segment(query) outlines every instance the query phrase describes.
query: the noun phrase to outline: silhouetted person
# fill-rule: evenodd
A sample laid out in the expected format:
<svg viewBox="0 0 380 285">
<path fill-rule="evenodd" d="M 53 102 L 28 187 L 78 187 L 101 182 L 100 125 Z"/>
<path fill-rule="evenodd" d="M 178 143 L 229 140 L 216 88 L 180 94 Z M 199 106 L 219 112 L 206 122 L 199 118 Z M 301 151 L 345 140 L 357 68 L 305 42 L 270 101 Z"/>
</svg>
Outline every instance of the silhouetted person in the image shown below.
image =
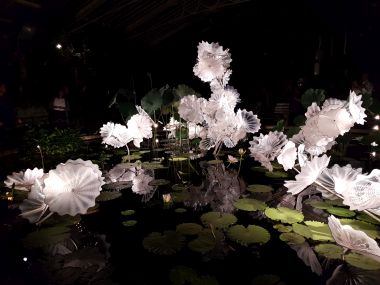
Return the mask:
<svg viewBox="0 0 380 285">
<path fill-rule="evenodd" d="M 68 93 L 68 86 L 64 86 L 59 89 L 58 95 L 54 98 L 51 106 L 52 110 L 52 122 L 55 127 L 59 127 L 60 128 L 69 126 L 69 113 L 70 109 L 69 104 L 66 97 Z"/>
</svg>

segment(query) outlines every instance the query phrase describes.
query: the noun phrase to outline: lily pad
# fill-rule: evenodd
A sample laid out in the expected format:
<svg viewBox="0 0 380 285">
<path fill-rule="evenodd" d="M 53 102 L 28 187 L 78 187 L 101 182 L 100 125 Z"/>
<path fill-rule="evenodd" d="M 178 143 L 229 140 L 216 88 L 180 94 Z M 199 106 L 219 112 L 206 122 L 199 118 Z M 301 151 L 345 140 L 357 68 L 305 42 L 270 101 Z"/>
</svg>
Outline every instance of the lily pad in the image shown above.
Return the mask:
<svg viewBox="0 0 380 285">
<path fill-rule="evenodd" d="M 315 208 L 320 209 L 328 209 L 334 206 L 331 206 L 333 205 L 327 203 L 324 201 L 314 200 L 312 200 L 306 203 L 308 204 Z"/>
<path fill-rule="evenodd" d="M 129 227 L 133 226 L 137 224 L 137 221 L 135 220 L 125 220 L 127 221 L 123 221 L 122 224 L 127 227 Z"/>
<path fill-rule="evenodd" d="M 288 173 L 281 171 L 274 171 L 270 172 L 265 172 L 265 176 L 269 177 L 270 178 L 279 178 L 277 179 L 283 178 L 287 178 L 289 176 Z"/>
<path fill-rule="evenodd" d="M 305 221 L 306 225 L 298 224 L 296 223 L 292 225 L 293 229 L 294 232 L 303 236 L 310 239 L 318 241 L 334 241 L 333 236 L 332 238 L 331 232 L 327 224 L 319 222 L 313 221 Z"/>
<path fill-rule="evenodd" d="M 250 184 L 252 185 L 248 185 L 246 190 L 253 193 L 265 193 L 270 192 L 274 190 L 273 187 L 267 185 L 257 184 Z"/>
<path fill-rule="evenodd" d="M 255 166 L 250 168 L 252 169 L 250 170 L 257 172 L 265 173 L 267 170 L 267 169 L 261 166 Z"/>
<path fill-rule="evenodd" d="M 348 210 L 350 209 L 339 207 L 331 207 L 326 209 L 330 214 L 341 217 L 353 217 L 357 214 L 355 212 Z"/>
<path fill-rule="evenodd" d="M 227 213 L 215 212 L 209 212 L 204 214 L 200 217 L 200 218 L 203 224 L 207 227 L 211 224 L 213 227 L 223 229 L 228 227 L 233 224 L 237 222 L 237 218 L 232 214 Z"/>
<path fill-rule="evenodd" d="M 165 179 L 155 179 L 151 181 L 148 184 L 148 185 L 153 186 L 161 186 L 165 185 L 170 184 L 170 181 Z"/>
<path fill-rule="evenodd" d="M 359 213 L 356 217 L 356 219 L 366 222 L 377 225 L 380 225 L 380 222 L 371 217 L 366 214 L 362 213 Z"/>
<path fill-rule="evenodd" d="M 23 239 L 23 242 L 24 246 L 29 247 L 35 248 L 38 247 L 42 247 L 55 244 L 60 242 L 70 237 L 70 228 L 69 228 L 65 226 L 55 226 L 53 227 L 49 227 L 40 229 L 29 234 Z"/>
<path fill-rule="evenodd" d="M 241 210 L 248 211 L 253 211 L 264 210 L 268 207 L 267 206 L 264 202 L 254 199 L 246 198 L 241 198 L 243 199 L 239 199 L 233 203 L 234 207 Z"/>
<path fill-rule="evenodd" d="M 186 185 L 182 184 L 174 184 L 173 186 L 172 184 L 172 189 L 175 191 L 181 191 L 186 190 L 187 186 L 186 188 Z"/>
<path fill-rule="evenodd" d="M 296 233 L 288 232 L 290 233 L 283 233 L 279 236 L 280 240 L 281 240 L 289 244 L 289 245 L 293 245 L 300 244 L 304 243 L 305 241 L 304 237 Z"/>
<path fill-rule="evenodd" d="M 292 226 L 290 226 L 282 224 L 276 224 L 272 226 L 274 227 L 273 228 L 279 231 L 279 232 L 286 233 L 291 232 L 292 230 Z"/>
<path fill-rule="evenodd" d="M 129 216 L 135 214 L 135 210 L 131 209 L 126 210 L 122 211 L 121 210 L 121 215 L 125 216 Z"/>
<path fill-rule="evenodd" d="M 113 200 L 118 198 L 122 196 L 122 194 L 120 192 L 116 191 L 101 191 L 99 196 L 96 199 L 97 202 L 103 202 Z"/>
<path fill-rule="evenodd" d="M 169 160 L 175 162 L 188 160 L 188 158 L 186 157 L 172 157 L 170 158 L 169 159 Z"/>
<path fill-rule="evenodd" d="M 380 263 L 376 261 L 371 258 L 361 254 L 355 253 L 350 253 L 344 256 L 344 260 L 351 265 L 360 268 L 367 270 L 376 270 L 380 269 Z"/>
<path fill-rule="evenodd" d="M 222 232 L 218 230 L 203 229 L 204 230 L 200 231 L 197 238 L 189 242 L 188 247 L 193 251 L 198 252 L 204 254 L 214 249 L 217 244 L 222 242 L 224 238 L 224 236 Z"/>
<path fill-rule="evenodd" d="M 284 207 L 280 207 L 276 208 L 266 208 L 264 214 L 269 218 L 273 220 L 280 221 L 283 223 L 293 224 L 294 223 L 302 222 L 304 218 L 303 214 L 299 211 Z"/>
<path fill-rule="evenodd" d="M 172 255 L 181 250 L 184 244 L 185 238 L 184 236 L 174 231 L 166 231 L 162 234 L 158 232 L 151 232 L 148 236 L 144 238 L 143 243 L 144 248 L 150 252 L 161 255 Z"/>
<path fill-rule="evenodd" d="M 141 167 L 144 169 L 154 170 L 159 169 L 167 169 L 168 167 L 163 165 L 161 162 L 142 162 Z"/>
<path fill-rule="evenodd" d="M 329 259 L 341 259 L 343 254 L 343 248 L 337 245 L 333 244 L 326 243 L 322 243 L 315 246 L 314 249 L 317 253 Z"/>
<path fill-rule="evenodd" d="M 183 208 L 176 208 L 174 211 L 177 213 L 183 213 L 187 212 L 187 209 Z"/>
<path fill-rule="evenodd" d="M 353 229 L 360 230 L 364 232 L 370 237 L 374 239 L 376 239 L 380 238 L 380 234 L 376 225 L 368 223 L 363 221 L 351 219 L 340 219 L 341 224 L 344 225 L 350 225 Z"/>
<path fill-rule="evenodd" d="M 258 243 L 262 244 L 267 243 L 270 239 L 270 233 L 264 228 L 260 226 L 252 225 L 247 225 L 249 226 L 245 227 L 242 225 L 235 225 L 231 227 L 230 227 L 227 233 L 230 239 L 234 240 L 235 241 L 244 246 L 248 246 L 250 244 L 254 243 Z"/>
<path fill-rule="evenodd" d="M 176 230 L 178 233 L 186 235 L 195 235 L 199 233 L 203 228 L 201 225 L 194 223 L 184 223 L 177 225 Z"/>
</svg>

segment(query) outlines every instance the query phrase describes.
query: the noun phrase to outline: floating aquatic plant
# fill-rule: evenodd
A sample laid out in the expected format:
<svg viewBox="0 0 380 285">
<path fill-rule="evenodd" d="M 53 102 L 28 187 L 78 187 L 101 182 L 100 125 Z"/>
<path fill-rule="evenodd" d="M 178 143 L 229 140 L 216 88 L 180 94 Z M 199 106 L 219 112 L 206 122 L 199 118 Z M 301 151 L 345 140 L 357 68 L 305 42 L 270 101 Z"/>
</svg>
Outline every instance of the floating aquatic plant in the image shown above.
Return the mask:
<svg viewBox="0 0 380 285">
<path fill-rule="evenodd" d="M 200 218 L 203 224 L 207 227 L 211 225 L 216 228 L 224 229 L 237 222 L 237 218 L 232 214 L 227 213 L 215 212 L 209 212 L 204 214 L 200 217 Z"/>
<path fill-rule="evenodd" d="M 224 234 L 220 231 L 218 230 L 204 229 L 198 233 L 198 237 L 195 239 L 189 242 L 188 247 L 193 251 L 205 254 L 211 251 L 219 244 L 224 240 Z"/>
<path fill-rule="evenodd" d="M 284 233 L 280 234 L 279 239 L 291 245 L 300 244 L 304 243 L 305 241 L 304 237 L 298 234 L 290 232 L 286 232 L 288 233 Z"/>
<path fill-rule="evenodd" d="M 328 213 L 335 215 L 335 216 L 344 217 L 353 217 L 357 214 L 355 212 L 348 210 L 350 209 L 339 207 L 330 207 L 326 209 Z"/>
<path fill-rule="evenodd" d="M 252 185 L 248 185 L 246 190 L 253 193 L 265 193 L 270 192 L 274 190 L 273 187 L 269 186 L 270 185 L 254 184 L 250 184 Z"/>
<path fill-rule="evenodd" d="M 300 224 L 296 223 L 292 224 L 293 230 L 294 232 L 307 238 L 310 239 L 318 241 L 334 241 L 334 239 L 329 228 L 327 224 L 321 222 L 313 221 L 305 221 L 305 225 Z"/>
<path fill-rule="evenodd" d="M 227 232 L 228 237 L 233 240 L 244 246 L 247 246 L 253 243 L 258 243 L 262 244 L 267 243 L 270 239 L 270 233 L 264 228 L 260 226 L 253 225 L 249 225 L 245 227 L 241 225 L 234 225 L 229 228 Z"/>
<path fill-rule="evenodd" d="M 368 270 L 379 270 L 380 268 L 380 262 L 373 259 L 367 256 L 361 254 L 355 253 L 350 253 L 344 256 L 345 260 L 345 261 L 353 266 L 363 269 Z"/>
<path fill-rule="evenodd" d="M 54 226 L 52 227 L 47 227 L 33 232 L 29 234 L 23 239 L 23 243 L 26 247 L 30 247 L 34 248 L 39 247 L 44 247 L 50 245 L 55 244 L 69 238 L 71 234 L 70 233 L 71 229 L 69 227 L 65 226 Z"/>
<path fill-rule="evenodd" d="M 125 220 L 127 221 L 123 221 L 122 224 L 127 227 L 129 227 L 133 226 L 137 224 L 137 221 L 135 220 Z"/>
<path fill-rule="evenodd" d="M 149 251 L 156 254 L 163 255 L 172 255 L 181 250 L 184 245 L 185 240 L 184 236 L 174 231 L 166 231 L 162 234 L 158 232 L 151 232 L 148 236 L 144 238 L 143 243 L 144 248 Z"/>
<path fill-rule="evenodd" d="M 129 216 L 135 214 L 135 210 L 129 209 L 127 210 L 121 211 L 121 215 L 125 216 Z"/>
<path fill-rule="evenodd" d="M 195 235 L 199 233 L 203 228 L 201 225 L 194 223 L 184 223 L 177 225 L 176 230 L 178 233 L 186 235 Z"/>
<path fill-rule="evenodd" d="M 299 211 L 284 207 L 280 207 L 276 208 L 266 208 L 264 214 L 269 218 L 273 220 L 280 221 L 283 223 L 293 224 L 294 223 L 302 222 L 304 218 L 303 214 Z"/>
<path fill-rule="evenodd" d="M 254 199 L 246 198 L 241 198 L 243 199 L 238 199 L 237 201 L 233 203 L 234 207 L 240 210 L 247 211 L 253 211 L 264 210 L 268 207 L 267 206 L 264 202 Z"/>
<path fill-rule="evenodd" d="M 277 224 L 273 225 L 273 228 L 282 233 L 287 233 L 292 231 L 292 226 L 281 224 Z"/>
<path fill-rule="evenodd" d="M 117 191 L 102 191 L 98 197 L 96 199 L 97 202 L 101 202 L 110 201 L 118 198 L 122 196 L 122 193 Z"/>
<path fill-rule="evenodd" d="M 314 249 L 317 253 L 329 259 L 342 259 L 343 253 L 344 255 L 343 248 L 335 244 L 326 243 L 322 243 L 315 246 Z"/>
</svg>

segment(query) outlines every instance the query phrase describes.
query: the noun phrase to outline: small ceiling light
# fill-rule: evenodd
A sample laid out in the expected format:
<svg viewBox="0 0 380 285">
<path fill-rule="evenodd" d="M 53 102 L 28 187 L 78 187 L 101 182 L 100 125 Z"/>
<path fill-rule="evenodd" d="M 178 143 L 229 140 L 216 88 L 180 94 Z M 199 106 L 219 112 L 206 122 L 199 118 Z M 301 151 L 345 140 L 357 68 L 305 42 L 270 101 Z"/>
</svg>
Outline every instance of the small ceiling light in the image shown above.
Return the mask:
<svg viewBox="0 0 380 285">
<path fill-rule="evenodd" d="M 374 118 L 377 120 L 379 120 L 380 119 L 380 115 L 376 115 Z"/>
<path fill-rule="evenodd" d="M 56 46 L 57 49 L 60 50 L 62 49 L 62 45 L 59 43 L 57 43 Z"/>
<path fill-rule="evenodd" d="M 373 128 L 373 130 L 379 130 L 379 126 L 377 125 L 376 124 Z"/>
</svg>

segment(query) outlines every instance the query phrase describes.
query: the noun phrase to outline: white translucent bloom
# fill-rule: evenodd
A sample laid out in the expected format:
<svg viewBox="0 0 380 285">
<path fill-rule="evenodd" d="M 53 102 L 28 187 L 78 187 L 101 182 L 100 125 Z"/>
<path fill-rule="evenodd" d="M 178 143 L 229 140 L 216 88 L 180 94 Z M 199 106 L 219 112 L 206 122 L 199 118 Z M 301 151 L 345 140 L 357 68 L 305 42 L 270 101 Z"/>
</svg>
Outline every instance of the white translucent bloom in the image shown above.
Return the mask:
<svg viewBox="0 0 380 285">
<path fill-rule="evenodd" d="M 21 212 L 20 216 L 24 218 L 29 220 L 30 223 L 37 223 L 41 218 L 48 208 L 47 204 L 45 202 L 45 195 L 43 192 L 43 182 L 37 179 L 32 187 L 27 199 L 26 199 L 20 204 L 19 208 Z"/>
<path fill-rule="evenodd" d="M 133 183 L 132 187 L 132 191 L 137 194 L 144 195 L 146 195 L 155 190 L 155 187 L 148 184 L 153 180 L 154 180 L 154 177 L 142 171 L 143 172 L 141 172 L 133 178 L 132 183 Z"/>
<path fill-rule="evenodd" d="M 351 117 L 349 112 L 345 109 L 335 109 L 326 111 L 322 110 L 317 117 L 317 123 L 319 132 L 323 135 L 335 138 L 349 131 L 354 124 L 354 122 Z"/>
<path fill-rule="evenodd" d="M 351 210 L 358 210 L 360 211 L 368 209 L 375 209 L 380 207 L 380 169 L 373 169 L 371 173 L 368 175 L 361 174 L 357 175 L 356 180 L 347 187 L 344 192 L 341 193 L 344 198 L 343 203 L 349 206 Z"/>
<path fill-rule="evenodd" d="M 297 154 L 298 162 L 301 168 L 302 167 L 303 167 L 308 160 L 307 156 L 304 152 L 305 148 L 305 145 L 304 144 L 300 144 L 297 149 Z"/>
<path fill-rule="evenodd" d="M 190 122 L 188 124 L 189 139 L 200 138 L 205 138 L 207 134 L 207 132 L 206 128 L 203 127 L 194 123 Z"/>
<path fill-rule="evenodd" d="M 330 157 L 324 155 L 321 157 L 315 157 L 310 161 L 306 162 L 306 163 L 301 169 L 300 173 L 295 176 L 296 181 L 285 181 L 284 186 L 288 188 L 287 192 L 296 195 L 302 191 L 308 186 L 315 182 L 324 169 L 329 165 Z"/>
<path fill-rule="evenodd" d="M 202 110 L 204 110 L 206 102 L 207 101 L 203 98 L 198 98 L 194 95 L 189 95 L 182 98 L 178 107 L 178 112 L 181 118 L 187 121 L 192 122 L 198 124 L 202 123 L 204 120 L 203 114 Z"/>
<path fill-rule="evenodd" d="M 228 155 L 227 158 L 228 158 L 228 162 L 231 163 L 237 163 L 238 161 L 238 159 L 230 155 Z"/>
<path fill-rule="evenodd" d="M 136 168 L 129 163 L 121 163 L 116 165 L 107 173 L 107 177 L 109 181 L 113 182 L 126 181 L 131 181 L 135 175 L 136 169 Z"/>
<path fill-rule="evenodd" d="M 367 116 L 365 113 L 365 109 L 362 106 L 363 101 L 361 100 L 362 96 L 363 95 L 356 95 L 355 92 L 351 91 L 350 90 L 349 100 L 348 109 L 355 123 L 357 123 L 363 125 L 365 122 L 364 118 L 368 117 Z"/>
<path fill-rule="evenodd" d="M 215 109 L 232 110 L 236 107 L 237 103 L 240 102 L 240 96 L 236 89 L 235 89 L 231 87 L 227 87 L 223 89 L 216 90 L 212 93 L 210 98 L 209 101 L 210 104 L 213 104 Z"/>
<path fill-rule="evenodd" d="M 177 128 L 179 128 L 183 126 L 183 124 L 178 121 L 172 117 L 171 116 L 169 123 L 164 126 L 163 129 L 165 131 L 171 132 L 168 134 L 168 138 L 175 138 Z"/>
<path fill-rule="evenodd" d="M 306 118 L 311 118 L 319 114 L 320 110 L 321 110 L 319 106 L 314 102 L 313 101 L 312 105 L 311 105 L 307 108 L 307 112 L 305 114 Z"/>
<path fill-rule="evenodd" d="M 258 119 L 257 115 L 254 115 L 252 111 L 247 112 L 244 108 L 243 110 L 239 109 L 237 110 L 236 116 L 239 122 L 239 124 L 246 132 L 251 133 L 255 133 L 259 130 L 261 126 L 260 119 Z"/>
<path fill-rule="evenodd" d="M 368 236 L 367 234 L 362 231 L 353 229 L 350 225 L 342 225 L 339 220 L 333 216 L 328 217 L 328 224 L 331 231 L 332 235 L 337 243 L 342 246 L 355 252 L 361 253 L 374 259 L 375 260 L 380 261 L 380 249 L 376 241 Z"/>
<path fill-rule="evenodd" d="M 229 66 L 231 61 L 231 57 L 230 53 L 217 43 L 209 43 L 204 41 L 198 44 L 198 60 L 193 70 L 195 75 L 199 77 L 202 81 L 206 82 L 210 82 L 215 79 L 222 79 Z"/>
<path fill-rule="evenodd" d="M 118 148 L 122 147 L 129 143 L 132 139 L 132 135 L 130 131 L 126 128 L 126 126 L 119 124 L 115 124 L 111 122 L 106 123 L 108 124 L 104 124 L 100 130 L 100 133 L 102 137 L 102 143 L 105 144 L 113 146 L 113 147 Z"/>
<path fill-rule="evenodd" d="M 288 141 L 284 147 L 282 149 L 280 154 L 278 155 L 277 160 L 283 167 L 285 171 L 286 171 L 293 168 L 294 167 L 297 156 L 297 149 L 292 141 Z"/>
<path fill-rule="evenodd" d="M 42 178 L 44 174 L 43 169 L 34 168 L 33 170 L 29 169 L 27 169 L 24 173 L 23 171 L 17 172 L 13 172 L 12 174 L 7 176 L 7 178 L 4 182 L 4 183 L 8 188 L 12 188 L 14 183 L 14 185 L 15 189 L 23 191 L 30 191 L 36 180 Z"/>
<path fill-rule="evenodd" d="M 133 138 L 133 139 L 137 139 L 152 138 L 152 128 L 153 124 L 150 118 L 146 116 L 139 114 L 134 114 L 127 123 L 128 129 L 128 130 Z"/>
<path fill-rule="evenodd" d="M 98 166 L 90 161 L 83 161 L 81 158 L 76 160 L 68 160 L 65 164 L 61 163 L 54 170 L 50 170 L 47 177 L 44 181 L 45 185 L 44 192 L 46 196 L 45 202 L 49 207 L 52 212 L 56 212 L 60 215 L 68 214 L 74 216 L 77 214 L 85 214 L 87 210 L 95 205 L 95 199 L 100 193 L 101 187 L 104 183 L 104 179 Z"/>
<path fill-rule="evenodd" d="M 331 192 L 340 194 L 344 194 L 351 186 L 356 179 L 358 175 L 362 173 L 362 168 L 355 169 L 349 164 L 343 167 L 336 164 L 333 167 L 325 169 L 318 178 L 318 182 L 325 187 L 317 186 L 317 190 L 321 191 L 324 197 L 331 197 Z M 330 193 L 325 189 L 325 188 L 329 189 Z"/>
<path fill-rule="evenodd" d="M 249 142 L 251 146 L 249 149 L 251 153 L 250 155 L 257 161 L 258 161 L 265 167 L 272 172 L 273 168 L 270 162 L 274 160 L 280 153 L 282 148 L 288 141 L 286 135 L 281 132 L 276 131 L 274 132 L 270 132 L 265 136 L 261 133 L 259 137 L 254 137 L 253 140 Z"/>
</svg>

